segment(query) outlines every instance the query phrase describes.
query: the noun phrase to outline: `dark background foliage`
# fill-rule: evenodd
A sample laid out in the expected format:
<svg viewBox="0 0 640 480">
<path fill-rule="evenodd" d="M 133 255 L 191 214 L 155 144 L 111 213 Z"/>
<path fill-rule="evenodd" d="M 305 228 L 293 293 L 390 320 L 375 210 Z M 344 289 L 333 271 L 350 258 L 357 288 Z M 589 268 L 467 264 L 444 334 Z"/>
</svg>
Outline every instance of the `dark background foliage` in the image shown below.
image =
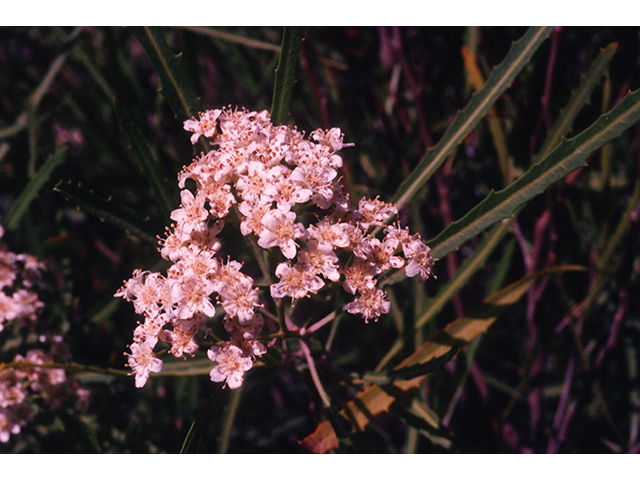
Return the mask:
<svg viewBox="0 0 640 480">
<path fill-rule="evenodd" d="M 161 92 L 159 79 L 138 41 L 127 28 L 11 28 L 0 28 L 0 219 L 7 213 L 37 168 L 57 149 L 67 148 L 66 156 L 16 227 L 3 238 L 14 251 L 34 253 L 48 264 L 42 328 L 63 333 L 77 364 L 124 370 L 125 352 L 138 319 L 130 305 L 112 296 L 134 269 L 163 269 L 155 245 L 91 214 L 53 189 L 62 180 L 129 210 L 152 238 L 162 234 L 169 220 L 134 161 L 122 124 L 126 116 L 139 129 L 163 168 L 176 209 L 179 203 L 176 173 L 198 153 Z M 610 258 L 602 285 L 591 291 L 594 271 L 541 282 L 472 346 L 476 356 L 460 356 L 427 379 L 420 395 L 444 423 L 435 437 L 453 439 L 452 447 L 416 433 L 411 418 L 390 414 L 381 415 L 344 450 L 368 452 L 639 452 L 640 392 L 637 367 L 640 336 L 638 210 L 634 211 L 625 239 Z M 297 82 L 292 97 L 290 123 L 305 131 L 339 126 L 355 147 L 344 150 L 343 181 L 353 197 L 389 198 L 472 95 L 460 52 L 464 45 L 474 51 L 485 77 L 527 29 L 520 27 L 462 28 L 428 27 L 304 27 Z M 534 270 L 557 264 L 576 264 L 594 268 L 628 204 L 638 170 L 637 128 L 589 159 L 589 166 L 553 186 L 519 212 L 515 228 L 483 268 L 409 346 L 417 344 L 482 300 L 488 293 Z M 78 380 L 93 392 L 89 411 L 80 415 L 70 406 L 55 412 L 40 411 L 33 422 L 0 448 L 1 452 L 116 452 L 149 453 L 178 451 L 194 418 L 216 387 L 205 374 L 181 377 L 152 377 L 143 389 L 136 389 L 130 377 L 77 371 Z M 616 41 L 618 46 L 607 75 L 575 122 L 574 132 L 581 131 L 629 91 L 640 87 L 640 40 L 638 28 L 557 28 L 494 107 L 504 126 L 510 156 L 517 168 L 524 170 L 599 50 Z M 235 104 L 253 110 L 270 109 L 281 28 L 244 28 L 215 29 L 163 28 L 172 51 L 182 53 L 183 66 L 201 100 L 201 111 Z M 249 453 L 298 452 L 298 443 L 324 419 L 312 382 L 293 354 L 283 352 L 284 366 L 256 368 L 248 374 L 228 438 L 227 451 Z M 409 281 L 393 286 L 394 314 L 369 325 L 354 317 L 342 318 L 329 355 L 319 355 L 330 331 L 321 331 L 314 346 L 325 387 L 338 406 L 357 393 L 343 381 L 347 373 L 373 370 L 416 313 L 451 275 L 477 242 L 473 242 L 436 264 L 437 278 L 422 285 Z M 488 126 L 482 122 L 399 217 L 427 241 L 503 184 Z M 219 451 L 221 423 L 210 425 L 199 446 L 202 452 Z M 7 331 L 0 333 L 0 361 L 8 361 L 16 351 Z M 393 357 L 398 361 L 413 352 L 409 348 Z M 46 74 L 61 61 L 51 80 Z"/>
</svg>

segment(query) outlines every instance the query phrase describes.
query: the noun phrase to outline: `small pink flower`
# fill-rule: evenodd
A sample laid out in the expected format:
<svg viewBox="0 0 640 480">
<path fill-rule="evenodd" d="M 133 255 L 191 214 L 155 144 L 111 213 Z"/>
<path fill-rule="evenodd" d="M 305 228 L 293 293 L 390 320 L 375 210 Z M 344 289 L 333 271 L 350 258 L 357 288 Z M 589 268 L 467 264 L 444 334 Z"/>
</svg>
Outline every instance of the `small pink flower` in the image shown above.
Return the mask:
<svg viewBox="0 0 640 480">
<path fill-rule="evenodd" d="M 340 223 L 332 223 L 326 219 L 322 219 L 315 225 L 311 225 L 307 228 L 306 233 L 307 237 L 314 239 L 317 243 L 317 249 L 323 252 L 332 252 L 336 247 L 341 248 L 348 248 L 350 241 L 348 224 Z"/>
<path fill-rule="evenodd" d="M 206 209 L 204 208 L 205 198 L 200 195 L 195 196 L 187 189 L 181 191 L 181 207 L 175 210 L 171 213 L 170 218 L 178 223 L 178 227 L 183 234 L 189 234 L 195 229 L 199 228 L 202 223 L 205 222 L 209 215 Z"/>
<path fill-rule="evenodd" d="M 220 291 L 222 299 L 222 305 L 228 315 L 238 318 L 240 324 L 250 322 L 254 315 L 254 308 L 263 306 L 258 301 L 258 294 L 257 290 L 253 288 L 253 282 L 237 282 L 231 285 L 228 285 Z"/>
<path fill-rule="evenodd" d="M 430 248 L 419 240 L 413 240 L 407 244 L 403 244 L 404 253 L 406 258 L 411 259 L 405 268 L 405 272 L 408 277 L 419 275 L 421 282 L 425 280 L 431 275 L 433 266 L 435 261 L 430 254 Z"/>
<path fill-rule="evenodd" d="M 158 339 L 154 338 L 147 338 L 144 342 L 138 343 L 134 343 L 130 346 L 131 354 L 128 354 L 128 366 L 132 368 L 135 375 L 135 384 L 137 388 L 142 388 L 145 384 L 151 372 L 158 372 L 162 371 L 163 361 L 153 355 L 153 348 Z"/>
<path fill-rule="evenodd" d="M 385 295 L 384 291 L 378 288 L 372 288 L 361 292 L 360 296 L 345 306 L 346 311 L 353 314 L 359 314 L 364 318 L 366 323 L 371 319 L 375 319 L 377 320 L 380 315 L 388 313 L 390 309 L 391 303 L 385 299 Z"/>
<path fill-rule="evenodd" d="M 210 295 L 214 292 L 214 287 L 213 283 L 203 278 L 193 275 L 185 275 L 179 279 L 175 284 L 175 288 L 174 299 L 177 306 L 175 313 L 179 319 L 187 319 L 191 317 L 196 313 L 201 312 L 209 317 L 215 316 L 215 308 L 210 299 Z"/>
<path fill-rule="evenodd" d="M 280 247 L 282 253 L 288 260 L 296 257 L 297 245 L 294 240 L 304 235 L 304 226 L 300 223 L 295 223 L 296 215 L 294 212 L 285 212 L 277 209 L 270 211 L 263 216 L 261 222 L 264 227 L 259 235 L 258 245 L 264 248 L 270 248 L 276 246 Z"/>
<path fill-rule="evenodd" d="M 244 372 L 248 371 L 252 367 L 253 363 L 251 358 L 243 355 L 243 351 L 237 346 L 231 344 L 227 344 L 222 347 L 213 346 L 208 351 L 208 357 L 218 364 L 210 371 L 210 377 L 213 382 L 224 382 L 232 389 L 238 388 L 242 385 Z"/>
<path fill-rule="evenodd" d="M 281 263 L 276 268 L 276 276 L 281 279 L 279 283 L 271 285 L 270 290 L 272 297 L 277 298 L 281 298 L 288 296 L 294 299 L 302 298 L 306 296 L 311 292 L 315 293 L 324 286 L 324 282 L 310 269 L 308 264 L 296 264 L 293 268 L 286 263 Z"/>
<path fill-rule="evenodd" d="M 362 198 L 359 202 L 357 212 L 358 210 L 358 223 L 364 232 L 371 226 L 385 226 L 384 222 L 398 213 L 397 207 L 392 204 L 386 203 L 378 199 L 370 199 Z"/>
<path fill-rule="evenodd" d="M 191 137 L 191 143 L 195 144 L 198 140 L 201 134 L 207 137 L 211 137 L 215 134 L 218 118 L 222 112 L 221 110 L 211 110 L 204 113 L 200 114 L 200 119 L 196 120 L 192 119 L 184 121 L 184 129 L 191 132 L 195 132 Z"/>
</svg>

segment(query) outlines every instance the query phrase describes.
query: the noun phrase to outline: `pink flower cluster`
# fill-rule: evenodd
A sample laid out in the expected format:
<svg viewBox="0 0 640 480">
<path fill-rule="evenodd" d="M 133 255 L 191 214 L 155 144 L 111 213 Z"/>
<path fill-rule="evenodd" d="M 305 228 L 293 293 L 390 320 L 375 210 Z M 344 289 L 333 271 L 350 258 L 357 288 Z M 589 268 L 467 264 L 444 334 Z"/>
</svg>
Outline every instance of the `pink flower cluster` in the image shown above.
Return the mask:
<svg viewBox="0 0 640 480">
<path fill-rule="evenodd" d="M 426 279 L 430 274 L 433 263 L 428 246 L 406 229 L 387 224 L 397 212 L 396 206 L 377 199 L 362 199 L 354 206 L 339 181 L 338 171 L 343 163 L 338 153 L 345 146 L 340 129 L 316 130 L 305 139 L 304 134 L 291 127 L 272 125 L 267 111 L 257 112 L 227 108 L 204 112 L 199 119 L 186 120 L 183 127 L 192 133 L 191 142 L 196 143 L 201 135 L 211 139 L 212 150 L 196 159 L 178 175 L 182 205 L 170 215 L 175 223 L 160 247 L 161 256 L 173 262 L 165 277 L 157 273 L 136 271 L 116 295 L 133 302 L 136 312 L 145 316 L 145 321 L 135 331 L 129 362 L 135 373 L 137 386 L 143 386 L 150 373 L 159 371 L 163 364 L 152 352 L 158 340 L 168 342 L 174 355 L 193 354 L 197 348 L 193 335 L 206 328 L 206 320 L 216 312 L 211 297 L 214 293 L 225 314 L 224 324 L 231 337 L 229 341 L 208 351 L 209 358 L 217 363 L 210 373 L 212 381 L 225 381 L 230 388 L 240 387 L 244 373 L 267 348 L 258 340 L 265 319 L 255 310 L 262 306 L 252 278 L 240 272 L 242 264 L 232 260 L 223 261 L 217 255 L 222 245 L 218 236 L 226 224 L 238 217 L 241 234 L 254 238 L 260 248 L 281 253 L 282 257 L 274 272 L 279 281 L 270 285 L 269 292 L 276 299 L 289 297 L 294 300 L 317 293 L 328 282 L 336 282 L 356 298 L 344 307 L 350 313 L 359 314 L 367 321 L 388 312 L 390 307 L 384 291 L 377 286 L 378 277 L 391 269 L 405 268 L 405 274 Z M 373 233 L 381 228 L 385 236 L 379 240 Z M 186 188 L 188 179 L 195 184 L 195 191 Z"/>
<path fill-rule="evenodd" d="M 31 289 L 41 282 L 41 272 L 44 267 L 36 258 L 28 254 L 17 254 L 0 245 L 0 331 L 4 330 L 6 323 L 14 321 L 22 325 L 31 325 L 36 321 L 39 311 L 44 307 L 37 294 Z M 0 225 L 0 240 L 5 233 Z"/>
<path fill-rule="evenodd" d="M 40 342 L 50 344 L 48 353 L 39 348 L 29 350 L 25 356 L 16 355 L 13 362 L 23 362 L 31 365 L 18 368 L 6 368 L 0 369 L 0 442 L 4 443 L 8 442 L 11 434 L 18 434 L 24 426 L 32 420 L 36 411 L 32 399 L 36 397 L 40 398 L 48 409 L 56 409 L 65 401 L 69 399 L 75 399 L 77 410 L 85 410 L 89 399 L 89 390 L 79 387 L 74 377 L 66 375 L 65 370 L 54 368 L 41 368 L 37 366 L 68 359 L 68 352 L 61 336 L 57 335 L 51 336 L 41 335 Z"/>
<path fill-rule="evenodd" d="M 0 368 L 0 442 L 4 443 L 8 442 L 11 434 L 18 434 L 25 425 L 32 420 L 34 413 L 33 397 L 40 397 L 48 408 L 57 408 L 64 399 L 75 397 L 78 402 L 78 408 L 83 408 L 88 399 L 89 392 L 79 387 L 73 377 L 68 377 L 63 369 L 42 368 L 35 366 L 58 361 L 68 361 L 69 355 L 62 337 L 41 335 L 39 341 L 50 345 L 47 352 L 40 348 L 29 350 L 25 356 L 17 355 L 13 358 L 13 362 L 23 362 L 31 365 L 18 368 L 5 365 Z M 36 327 L 35 323 L 44 304 L 33 289 L 41 283 L 41 272 L 45 266 L 34 257 L 27 254 L 16 254 L 0 246 L 0 332 L 10 323 L 16 327 L 28 326 L 32 331 Z M 0 225 L 0 239 L 5 232 Z"/>
</svg>

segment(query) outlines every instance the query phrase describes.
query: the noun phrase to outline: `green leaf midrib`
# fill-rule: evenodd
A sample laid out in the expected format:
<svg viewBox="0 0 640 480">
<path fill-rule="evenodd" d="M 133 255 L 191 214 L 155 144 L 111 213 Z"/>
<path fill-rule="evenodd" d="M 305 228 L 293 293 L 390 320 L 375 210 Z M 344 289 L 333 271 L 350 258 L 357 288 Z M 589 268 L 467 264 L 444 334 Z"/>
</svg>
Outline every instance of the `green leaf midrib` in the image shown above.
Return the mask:
<svg viewBox="0 0 640 480">
<path fill-rule="evenodd" d="M 191 110 L 189 102 L 183 93 L 178 80 L 173 73 L 172 69 L 163 55 L 162 50 L 157 42 L 156 37 L 153 33 L 150 28 L 145 26 L 143 29 L 147 35 L 149 43 L 153 48 L 157 58 L 161 64 L 165 73 L 173 86 L 175 90 L 187 116 L 186 119 L 191 117 L 196 113 Z M 174 59 L 179 60 L 182 54 L 180 53 L 173 57 Z"/>
<path fill-rule="evenodd" d="M 456 249 L 492 224 L 510 216 L 518 207 L 539 194 L 558 180 L 580 167 L 585 166 L 588 156 L 640 120 L 640 89 L 628 94 L 615 108 L 603 115 L 582 133 L 569 140 L 563 139 L 557 147 L 544 159 L 535 165 L 519 179 L 506 188 L 498 192 L 491 191 L 489 195 L 463 217 L 450 225 L 431 241 L 427 242 L 432 248 L 433 257 L 441 258 Z"/>
<path fill-rule="evenodd" d="M 447 157 L 484 116 L 502 93 L 508 88 L 514 78 L 528 62 L 538 48 L 551 32 L 552 27 L 531 27 L 522 38 L 514 43 L 502 62 L 494 68 L 485 85 L 477 92 L 473 96 L 465 108 L 459 112 L 449 128 L 438 143 L 428 151 L 407 179 L 401 184 L 392 200 L 400 208 L 408 202 L 444 161 Z"/>
<path fill-rule="evenodd" d="M 283 31 L 282 43 L 280 53 L 278 65 L 276 69 L 275 81 L 270 114 L 273 125 L 285 124 L 289 114 L 291 97 L 295 82 L 295 74 L 297 65 L 300 46 L 302 41 L 299 27 L 285 27 Z"/>
</svg>

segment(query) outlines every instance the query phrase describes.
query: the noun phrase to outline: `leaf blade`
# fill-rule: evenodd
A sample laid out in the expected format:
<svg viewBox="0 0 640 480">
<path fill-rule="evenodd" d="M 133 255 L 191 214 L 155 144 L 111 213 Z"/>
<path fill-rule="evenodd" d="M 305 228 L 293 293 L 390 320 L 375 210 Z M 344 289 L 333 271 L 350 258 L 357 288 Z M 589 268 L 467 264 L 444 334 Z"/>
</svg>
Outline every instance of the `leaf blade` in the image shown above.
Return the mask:
<svg viewBox="0 0 640 480">
<path fill-rule="evenodd" d="M 172 108 L 177 118 L 182 119 L 188 119 L 194 116 L 199 108 L 200 100 L 194 92 L 192 84 L 187 78 L 182 67 L 182 54 L 173 54 L 168 45 L 162 30 L 158 27 L 127 27 L 140 43 L 160 79 L 161 87 L 160 91 Z"/>
<path fill-rule="evenodd" d="M 56 167 L 61 164 L 65 157 L 66 149 L 61 149 L 51 155 L 47 161 L 43 164 L 19 195 L 4 219 L 4 225 L 7 230 L 11 230 L 17 228 L 20 220 L 28 209 L 31 203 L 39 193 L 42 188 L 50 178 Z"/>
<path fill-rule="evenodd" d="M 531 27 L 520 40 L 514 43 L 503 61 L 495 67 L 484 85 L 471 99 L 465 108 L 459 112 L 447 131 L 436 145 L 429 150 L 407 178 L 400 186 L 393 197 L 392 202 L 397 204 L 398 208 L 402 208 L 418 191 L 445 160 L 480 121 L 499 97 L 509 86 L 514 78 L 524 67 L 541 44 L 551 32 L 552 27 Z"/>
<path fill-rule="evenodd" d="M 128 233 L 137 236 L 143 240 L 157 245 L 157 241 L 156 237 L 147 231 L 148 227 L 148 219 L 141 219 L 114 202 L 110 199 L 105 199 L 95 195 L 92 191 L 85 189 L 80 185 L 75 185 L 70 182 L 59 181 L 54 190 L 60 193 L 69 201 L 75 204 L 77 208 L 97 216 L 103 221 L 107 221 L 123 229 Z"/>
<path fill-rule="evenodd" d="M 154 155 L 151 147 L 140 130 L 135 123 L 121 106 L 116 102 L 116 114 L 120 122 L 122 129 L 129 144 L 132 156 L 137 165 L 139 170 L 149 183 L 160 206 L 168 218 L 177 203 L 177 198 L 172 198 L 173 189 L 169 184 L 161 169 L 158 158 Z"/>
<path fill-rule="evenodd" d="M 415 352 L 400 363 L 395 369 L 400 370 L 430 362 L 435 366 L 437 358 L 447 358 L 453 349 L 469 342 L 485 332 L 505 310 L 522 298 L 536 280 L 545 275 L 555 275 L 568 272 L 586 271 L 585 267 L 573 265 L 564 265 L 543 270 L 522 278 L 486 298 L 483 302 L 468 313 L 452 322 L 439 334 L 419 347 Z M 383 385 L 374 384 L 368 387 L 353 400 L 348 402 L 340 413 L 351 421 L 355 429 L 362 430 L 368 425 L 372 418 L 388 410 L 401 394 L 419 385 L 427 374 L 409 379 L 397 381 L 391 384 Z M 312 453 L 326 453 L 319 448 L 335 445 L 339 442 L 328 421 L 320 424 L 315 431 L 304 439 L 300 444 L 306 448 L 313 448 Z"/>
<path fill-rule="evenodd" d="M 181 454 L 198 453 L 199 447 L 199 441 L 204 433 L 204 429 L 210 424 L 211 420 L 223 407 L 226 403 L 229 395 L 229 389 L 219 387 L 216 388 L 214 392 L 200 411 L 193 422 L 189 430 L 179 453 Z"/>
<path fill-rule="evenodd" d="M 276 69 L 276 73 L 271 110 L 271 120 L 274 125 L 285 124 L 289 113 L 291 96 L 295 83 L 295 73 L 298 61 L 298 55 L 300 46 L 302 41 L 299 27 L 284 27 L 283 34 L 282 43 L 278 65 Z"/>
<path fill-rule="evenodd" d="M 592 92 L 606 72 L 611 61 L 616 52 L 618 44 L 613 43 L 602 49 L 598 56 L 592 63 L 588 71 L 583 75 L 579 84 L 575 91 L 574 91 L 561 115 L 554 124 L 533 162 L 536 163 L 540 160 L 544 159 L 559 143 L 563 135 L 567 135 L 570 131 L 574 121 L 581 108 L 588 102 Z"/>
<path fill-rule="evenodd" d="M 640 89 L 630 93 L 611 110 L 600 117 L 589 127 L 581 133 L 569 140 L 563 139 L 560 143 L 546 158 L 532 166 L 525 174 L 506 188 L 497 192 L 493 191 L 463 217 L 450 225 L 428 243 L 432 248 L 432 255 L 436 258 L 441 258 L 457 249 L 464 243 L 493 224 L 514 214 L 517 208 L 541 193 L 552 184 L 579 168 L 585 166 L 587 158 L 594 152 L 640 120 Z"/>
</svg>

